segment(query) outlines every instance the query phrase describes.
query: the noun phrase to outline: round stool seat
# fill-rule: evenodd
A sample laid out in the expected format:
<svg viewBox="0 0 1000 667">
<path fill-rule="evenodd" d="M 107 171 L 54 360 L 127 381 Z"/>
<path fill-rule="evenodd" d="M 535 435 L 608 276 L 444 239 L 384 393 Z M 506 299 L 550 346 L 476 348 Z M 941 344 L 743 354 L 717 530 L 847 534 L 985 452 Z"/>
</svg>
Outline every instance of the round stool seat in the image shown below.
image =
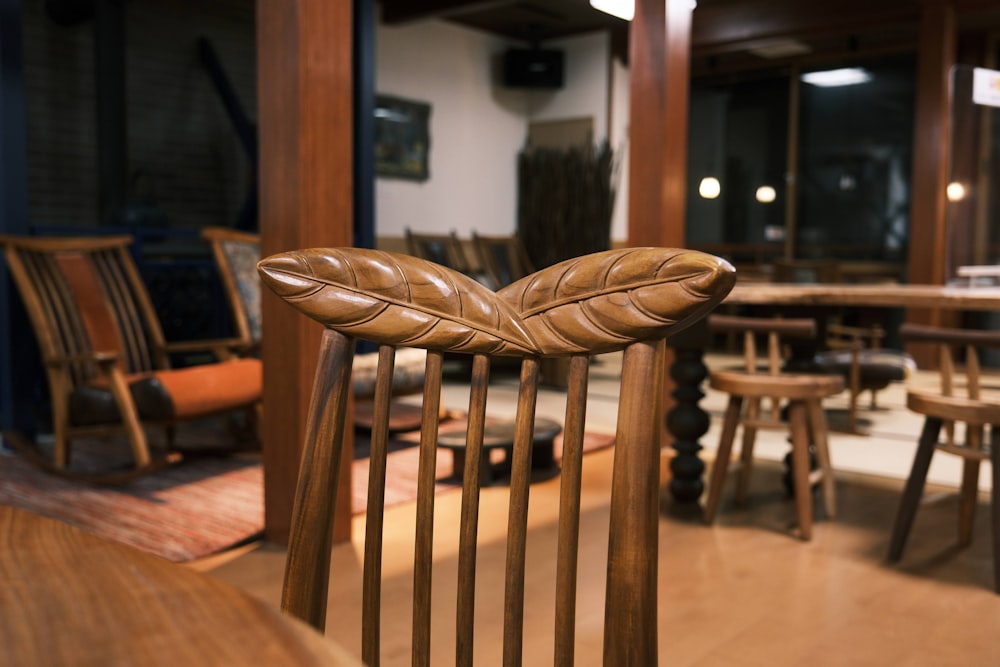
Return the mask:
<svg viewBox="0 0 1000 667">
<path fill-rule="evenodd" d="M 916 370 L 916 363 L 910 355 L 892 350 L 872 349 L 863 349 L 858 352 L 857 360 L 861 389 L 883 389 L 893 382 L 905 381 L 909 375 Z M 854 364 L 854 353 L 850 350 L 831 350 L 818 353 L 815 357 L 816 367 L 822 372 L 848 376 Z"/>
<path fill-rule="evenodd" d="M 710 373 L 710 388 L 723 392 L 748 397 L 769 397 L 792 400 L 818 399 L 837 394 L 845 389 L 844 377 L 837 375 L 784 374 L 779 375 L 755 374 L 739 371 L 722 370 Z"/>
<path fill-rule="evenodd" d="M 973 399 L 959 396 L 946 396 L 930 392 L 911 391 L 907 392 L 907 408 L 915 412 L 948 421 L 958 421 L 976 425 L 1000 424 L 1000 403 Z"/>
</svg>

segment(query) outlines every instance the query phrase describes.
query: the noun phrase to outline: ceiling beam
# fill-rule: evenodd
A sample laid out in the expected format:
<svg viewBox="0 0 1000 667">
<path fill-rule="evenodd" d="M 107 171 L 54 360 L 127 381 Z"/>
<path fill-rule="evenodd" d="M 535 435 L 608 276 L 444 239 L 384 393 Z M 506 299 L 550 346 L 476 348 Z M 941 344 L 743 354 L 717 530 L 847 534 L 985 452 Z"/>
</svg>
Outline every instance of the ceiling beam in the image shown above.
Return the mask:
<svg viewBox="0 0 1000 667">
<path fill-rule="evenodd" d="M 717 5 L 698 6 L 693 15 L 691 44 L 693 55 L 710 55 L 745 49 L 748 44 L 758 44 L 771 40 L 847 31 L 880 25 L 907 22 L 917 23 L 919 19 L 919 7 L 911 0 L 887 0 L 880 2 L 869 0 L 844 0 L 834 3 L 806 3 L 799 0 L 758 0 L 745 2 L 741 1 Z"/>
<path fill-rule="evenodd" d="M 384 24 L 390 25 L 434 18 L 444 18 L 516 4 L 516 0 L 383 0 L 381 17 Z"/>
</svg>

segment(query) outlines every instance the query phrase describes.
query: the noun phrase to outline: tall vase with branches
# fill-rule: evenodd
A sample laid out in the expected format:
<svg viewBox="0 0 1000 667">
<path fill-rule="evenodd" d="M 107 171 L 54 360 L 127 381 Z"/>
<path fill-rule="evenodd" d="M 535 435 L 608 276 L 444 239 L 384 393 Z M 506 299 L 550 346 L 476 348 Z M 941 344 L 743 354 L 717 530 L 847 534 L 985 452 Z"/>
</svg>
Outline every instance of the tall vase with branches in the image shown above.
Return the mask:
<svg viewBox="0 0 1000 667">
<path fill-rule="evenodd" d="M 522 150 L 518 162 L 518 231 L 535 266 L 544 267 L 569 258 L 610 248 L 611 219 L 617 187 L 618 167 L 614 152 L 606 141 L 599 145 L 566 149 L 538 148 Z"/>
</svg>

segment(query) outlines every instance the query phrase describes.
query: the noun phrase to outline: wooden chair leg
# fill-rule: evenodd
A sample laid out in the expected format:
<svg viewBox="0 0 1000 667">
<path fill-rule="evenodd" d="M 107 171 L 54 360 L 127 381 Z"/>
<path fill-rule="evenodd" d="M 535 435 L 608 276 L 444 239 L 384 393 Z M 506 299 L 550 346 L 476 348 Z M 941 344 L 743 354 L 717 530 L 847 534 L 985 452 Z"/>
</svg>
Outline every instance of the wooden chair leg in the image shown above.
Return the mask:
<svg viewBox="0 0 1000 667">
<path fill-rule="evenodd" d="M 792 445 L 792 462 L 798 520 L 799 537 L 803 540 L 807 541 L 811 539 L 812 522 L 812 493 L 809 481 L 810 475 L 809 438 L 807 422 L 807 411 L 804 402 L 799 400 L 791 400 L 788 407 L 788 416 L 791 433 Z"/>
<path fill-rule="evenodd" d="M 731 395 L 726 408 L 719 444 L 712 467 L 703 514 L 704 521 L 709 524 L 713 522 L 716 515 L 724 485 L 733 443 L 737 427 L 739 423 L 743 397 L 736 395 Z"/>
<path fill-rule="evenodd" d="M 965 548 L 971 544 L 973 528 L 978 499 L 978 486 L 980 467 L 980 459 L 966 458 L 963 461 L 963 471 L 960 492 L 960 503 L 958 527 L 958 545 Z M 966 424 L 966 446 L 977 451 L 982 450 L 983 427 L 980 425 Z"/>
<path fill-rule="evenodd" d="M 737 504 L 741 505 L 745 504 L 753 465 L 753 454 L 756 436 L 758 428 L 751 424 L 759 418 L 761 402 L 759 397 L 749 398 L 747 405 L 746 416 L 743 427 L 741 450 L 740 455 L 741 459 L 737 474 L 735 499 Z"/>
<path fill-rule="evenodd" d="M 906 482 L 890 540 L 888 558 L 889 562 L 897 562 L 900 558 L 913 523 L 923 490 L 930 463 L 942 428 L 942 419 L 927 417 L 920 437 L 911 472 Z"/>
<path fill-rule="evenodd" d="M 821 476 L 821 486 L 823 494 L 824 509 L 828 518 L 835 518 L 836 514 L 835 480 L 829 451 L 828 430 L 825 414 L 819 400 L 811 400 L 808 404 L 808 416 L 819 469 Z"/>
</svg>

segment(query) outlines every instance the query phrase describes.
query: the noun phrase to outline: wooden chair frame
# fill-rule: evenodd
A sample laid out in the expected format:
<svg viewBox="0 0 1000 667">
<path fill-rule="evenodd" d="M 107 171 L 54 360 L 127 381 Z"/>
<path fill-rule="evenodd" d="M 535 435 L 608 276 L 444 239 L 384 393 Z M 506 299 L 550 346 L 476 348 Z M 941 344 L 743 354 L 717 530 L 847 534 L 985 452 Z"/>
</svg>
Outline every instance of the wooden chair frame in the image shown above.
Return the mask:
<svg viewBox="0 0 1000 667">
<path fill-rule="evenodd" d="M 464 274 L 471 275 L 472 270 L 462 243 L 454 230 L 446 234 L 436 234 L 415 232 L 407 226 L 405 233 L 405 238 L 409 254 L 413 256 L 445 266 Z"/>
<path fill-rule="evenodd" d="M 472 232 L 472 238 L 473 244 L 480 266 L 494 289 L 499 289 L 520 279 L 534 272 L 535 268 L 520 237 L 515 235 L 507 236 L 485 236 Z"/>
<path fill-rule="evenodd" d="M 719 259 L 691 251 L 640 249 L 600 253 L 550 267 L 496 293 L 458 272 L 406 255 L 344 248 L 283 253 L 263 260 L 259 266 L 265 283 L 289 304 L 326 326 L 309 414 L 285 573 L 282 607 L 321 629 L 325 626 L 333 515 L 355 341 L 359 338 L 378 342 L 380 358 L 372 439 L 363 581 L 362 658 L 369 665 L 379 665 L 380 585 L 383 507 L 390 378 L 396 346 L 403 342 L 428 349 L 421 435 L 414 564 L 412 664 L 429 664 L 435 459 L 444 353 L 471 354 L 473 364 L 460 531 L 456 642 L 456 664 L 473 664 L 477 526 L 486 404 L 491 356 L 522 359 L 511 472 L 504 613 L 504 665 L 522 663 L 524 581 L 533 422 L 541 358 L 568 355 L 571 367 L 565 423 L 556 583 L 555 664 L 573 663 L 582 450 L 590 355 L 624 348 L 622 379 L 613 479 L 603 662 L 608 665 L 657 664 L 656 593 L 660 414 L 666 334 L 702 317 L 724 297 L 736 279 L 732 267 Z"/>
<path fill-rule="evenodd" d="M 256 275 L 252 275 L 255 284 L 250 288 L 241 283 L 238 274 L 241 266 L 252 258 L 252 267 L 260 259 L 260 239 L 259 234 L 222 227 L 206 227 L 201 230 L 201 237 L 209 243 L 232 315 L 232 320 L 236 335 L 243 343 L 246 352 L 252 352 L 259 349 L 260 341 L 260 312 L 259 301 L 260 297 L 259 282 Z"/>
<path fill-rule="evenodd" d="M 842 376 L 782 372 L 784 361 L 783 340 L 796 338 L 805 339 L 816 337 L 816 323 L 811 319 L 760 318 L 726 315 L 711 315 L 708 328 L 717 332 L 742 334 L 744 338 L 744 363 L 741 369 L 711 371 L 709 380 L 711 388 L 729 394 L 719 444 L 710 474 L 704 509 L 705 522 L 711 523 L 715 520 L 729 467 L 732 449 L 737 430 L 741 425 L 743 430 L 736 493 L 737 503 L 745 500 L 749 485 L 756 434 L 760 428 L 788 429 L 791 436 L 792 477 L 796 502 L 799 538 L 811 540 L 813 517 L 811 489 L 815 482 L 821 483 L 827 516 L 834 517 L 836 513 L 835 489 L 828 444 L 828 428 L 820 400 L 845 389 Z M 766 356 L 760 359 L 757 350 L 757 336 L 765 336 L 767 341 Z M 809 451 L 810 443 L 815 447 L 818 470 L 811 471 Z M 779 417 L 783 401 L 787 406 L 787 424 Z M 770 412 L 765 412 L 762 408 L 765 398 L 771 401 Z"/>
<path fill-rule="evenodd" d="M 42 458 L 37 449 L 28 449 L 34 461 L 59 474 L 75 476 L 69 468 L 71 440 L 82 437 L 125 434 L 130 444 L 135 466 L 131 471 L 81 475 L 107 481 L 126 478 L 157 468 L 177 457 L 152 458 L 144 427 L 154 426 L 166 428 L 168 451 L 174 444 L 174 426 L 180 421 L 234 411 L 246 412 L 252 421 L 260 399 L 261 370 L 258 360 L 243 360 L 178 370 L 170 369 L 170 354 L 210 350 L 220 359 L 231 359 L 241 341 L 230 339 L 166 342 L 153 305 L 130 252 L 131 236 L 45 238 L 5 236 L 0 239 L 14 281 L 20 293 L 36 335 L 49 388 L 55 444 L 52 459 Z M 172 387 L 187 387 L 212 377 L 238 378 L 241 385 L 227 398 L 211 397 L 201 406 L 170 392 Z M 72 413 L 72 402 L 86 393 L 110 410 L 101 421 L 81 425 Z M 169 401 L 169 409 L 155 416 L 143 416 L 140 398 L 145 395 Z M 145 382 L 147 394 L 136 393 L 135 382 Z M 18 434 L 7 434 L 16 445 L 24 439 Z"/>
<path fill-rule="evenodd" d="M 981 378 L 980 349 L 1000 347 L 1000 332 L 940 327 L 908 323 L 900 328 L 900 336 L 904 341 L 936 344 L 939 352 L 940 384 L 939 391 L 911 386 L 907 393 L 907 408 L 926 417 L 911 470 L 905 486 L 891 536 L 888 559 L 891 563 L 899 561 L 915 519 L 933 454 L 938 450 L 962 457 L 963 473 L 959 491 L 958 545 L 962 547 L 971 544 L 977 503 L 980 462 L 990 461 L 992 470 L 991 527 L 994 557 L 994 589 L 1000 594 L 1000 452 L 1000 397 L 988 394 L 983 388 Z M 964 440 L 960 441 L 956 427 L 959 423 L 965 427 Z M 964 384 L 961 377 L 959 361 L 964 356 Z"/>
</svg>

